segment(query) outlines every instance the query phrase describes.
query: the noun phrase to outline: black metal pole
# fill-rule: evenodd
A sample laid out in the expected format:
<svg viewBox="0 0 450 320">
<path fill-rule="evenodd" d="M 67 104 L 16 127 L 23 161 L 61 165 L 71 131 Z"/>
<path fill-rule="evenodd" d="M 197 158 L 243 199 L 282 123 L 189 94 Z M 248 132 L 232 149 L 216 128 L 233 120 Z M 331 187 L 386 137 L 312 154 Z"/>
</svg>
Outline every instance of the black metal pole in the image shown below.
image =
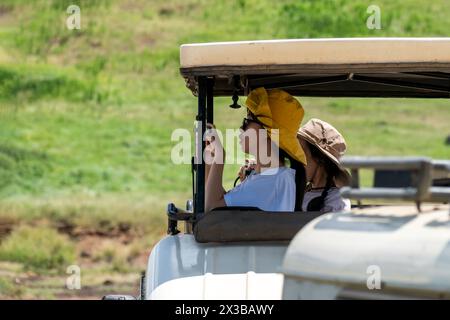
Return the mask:
<svg viewBox="0 0 450 320">
<path fill-rule="evenodd" d="M 211 123 L 212 124 L 214 120 L 214 78 L 207 78 L 207 96 L 206 113 L 206 117 L 207 123 Z"/>
<path fill-rule="evenodd" d="M 203 160 L 203 154 L 205 147 L 205 142 L 203 138 L 206 128 L 206 109 L 207 87 L 207 82 L 206 77 L 200 76 L 198 79 L 198 112 L 196 117 L 197 123 L 196 152 L 196 176 L 195 187 L 196 191 L 195 196 L 194 211 L 194 215 L 204 212 L 205 204 L 205 164 Z"/>
</svg>

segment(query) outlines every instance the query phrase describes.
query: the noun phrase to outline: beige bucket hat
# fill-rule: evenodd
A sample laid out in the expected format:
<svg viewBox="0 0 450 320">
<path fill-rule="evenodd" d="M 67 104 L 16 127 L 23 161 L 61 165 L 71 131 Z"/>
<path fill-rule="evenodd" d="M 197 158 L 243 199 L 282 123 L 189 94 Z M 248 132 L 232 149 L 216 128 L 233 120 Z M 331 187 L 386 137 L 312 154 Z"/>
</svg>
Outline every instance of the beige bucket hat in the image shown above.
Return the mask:
<svg viewBox="0 0 450 320">
<path fill-rule="evenodd" d="M 306 124 L 301 127 L 297 133 L 297 137 L 300 137 L 315 146 L 335 164 L 340 170 L 340 174 L 336 177 L 335 182 L 338 187 L 349 185 L 351 181 L 351 177 L 347 170 L 342 165 L 340 162 L 341 157 L 344 155 L 347 148 L 345 140 L 338 130 L 328 123 L 319 119 L 311 119 Z"/>
</svg>

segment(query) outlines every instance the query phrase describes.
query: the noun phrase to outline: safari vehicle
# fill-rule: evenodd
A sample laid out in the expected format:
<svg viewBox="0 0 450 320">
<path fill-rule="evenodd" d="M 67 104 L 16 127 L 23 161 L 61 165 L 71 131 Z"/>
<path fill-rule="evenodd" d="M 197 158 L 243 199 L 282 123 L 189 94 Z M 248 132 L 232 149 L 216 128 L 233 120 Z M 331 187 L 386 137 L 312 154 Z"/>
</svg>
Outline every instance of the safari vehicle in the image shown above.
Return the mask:
<svg viewBox="0 0 450 320">
<path fill-rule="evenodd" d="M 450 161 L 446 159 L 438 161 L 426 158 L 347 158 L 344 163 L 352 173 L 352 185 L 342 190 L 344 196 L 354 200 L 355 204 L 350 212 L 322 214 L 318 212 L 267 212 L 245 207 L 223 207 L 205 213 L 205 166 L 201 156 L 205 147 L 203 137 L 207 122 L 214 123 L 214 96 L 232 96 L 231 109 L 239 108 L 239 97 L 258 87 L 283 89 L 295 96 L 340 97 L 450 98 L 450 38 L 357 38 L 353 39 L 309 39 L 191 44 L 181 45 L 181 73 L 188 87 L 199 100 L 195 127 L 196 153 L 192 160 L 193 180 L 193 199 L 184 211 L 173 204 L 168 205 L 168 234 L 152 250 L 141 286 L 141 299 L 274 299 L 407 298 L 450 298 L 450 219 L 448 203 L 450 199 Z M 361 168 L 374 170 L 375 182 L 373 188 L 360 188 L 358 175 Z M 368 280 L 373 269 L 380 280 L 374 282 L 374 289 Z M 127 299 L 127 296 L 107 296 L 106 299 Z M 178 223 L 184 223 L 184 233 L 178 230 Z"/>
</svg>

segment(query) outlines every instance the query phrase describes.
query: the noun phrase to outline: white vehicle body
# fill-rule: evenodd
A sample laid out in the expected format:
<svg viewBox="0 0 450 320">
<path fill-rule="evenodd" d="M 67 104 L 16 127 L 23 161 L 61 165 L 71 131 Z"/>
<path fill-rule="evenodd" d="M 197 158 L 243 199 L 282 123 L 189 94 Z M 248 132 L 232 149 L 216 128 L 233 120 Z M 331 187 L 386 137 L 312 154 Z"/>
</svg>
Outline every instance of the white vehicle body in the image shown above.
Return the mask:
<svg viewBox="0 0 450 320">
<path fill-rule="evenodd" d="M 240 299 L 249 299 L 253 300 L 264 299 L 281 299 L 283 276 L 280 269 L 287 247 L 287 243 L 264 243 L 208 244 L 197 243 L 192 234 L 180 234 L 163 238 L 153 249 L 149 258 L 146 274 L 145 289 L 145 299 Z"/>
<path fill-rule="evenodd" d="M 320 299 L 361 298 L 365 299 L 402 298 L 450 298 L 450 215 L 448 205 L 426 205 L 420 215 L 412 205 L 400 206 L 383 206 L 350 212 L 330 213 L 316 219 L 307 225 L 297 234 L 289 245 L 285 243 L 261 243 L 207 244 L 197 243 L 191 233 L 165 237 L 152 250 L 146 272 L 145 299 L 196 300 L 237 300 Z"/>
<path fill-rule="evenodd" d="M 316 219 L 303 228 L 292 241 L 287 251 L 283 266 L 285 277 L 283 299 L 326 299 L 349 298 L 377 299 L 390 298 L 450 298 L 450 217 L 448 205 L 427 205 L 419 215 L 413 206 L 393 207 L 386 206 L 361 210 L 350 213 L 342 213 L 328 214 Z"/>
</svg>

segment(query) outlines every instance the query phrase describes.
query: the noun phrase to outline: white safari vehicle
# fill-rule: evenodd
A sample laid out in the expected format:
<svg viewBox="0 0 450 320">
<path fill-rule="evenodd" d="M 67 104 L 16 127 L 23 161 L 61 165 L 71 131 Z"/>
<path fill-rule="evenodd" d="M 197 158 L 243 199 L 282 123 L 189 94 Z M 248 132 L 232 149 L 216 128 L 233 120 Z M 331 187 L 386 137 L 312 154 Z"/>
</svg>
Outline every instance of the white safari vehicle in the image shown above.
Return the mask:
<svg viewBox="0 0 450 320">
<path fill-rule="evenodd" d="M 352 173 L 352 185 L 341 191 L 354 202 L 351 212 L 322 214 L 318 212 L 266 212 L 246 207 L 223 207 L 204 213 L 205 166 L 201 158 L 205 144 L 202 140 L 206 122 L 213 123 L 214 96 L 232 96 L 231 108 L 239 108 L 238 99 L 256 87 L 281 88 L 296 96 L 351 97 L 450 98 L 450 38 L 359 38 L 355 39 L 314 39 L 232 42 L 182 45 L 180 50 L 181 72 L 188 87 L 198 99 L 198 111 L 196 121 L 196 153 L 192 160 L 193 180 L 193 201 L 189 201 L 185 211 L 172 204 L 168 205 L 168 235 L 153 248 L 142 280 L 140 297 L 113 295 L 104 299 L 371 299 L 394 298 L 450 298 L 450 159 L 434 160 L 426 158 L 346 158 L 344 163 Z M 359 188 L 359 169 L 374 170 L 374 182 L 372 188 Z M 184 232 L 178 232 L 177 225 L 180 220 L 185 224 Z"/>
</svg>

